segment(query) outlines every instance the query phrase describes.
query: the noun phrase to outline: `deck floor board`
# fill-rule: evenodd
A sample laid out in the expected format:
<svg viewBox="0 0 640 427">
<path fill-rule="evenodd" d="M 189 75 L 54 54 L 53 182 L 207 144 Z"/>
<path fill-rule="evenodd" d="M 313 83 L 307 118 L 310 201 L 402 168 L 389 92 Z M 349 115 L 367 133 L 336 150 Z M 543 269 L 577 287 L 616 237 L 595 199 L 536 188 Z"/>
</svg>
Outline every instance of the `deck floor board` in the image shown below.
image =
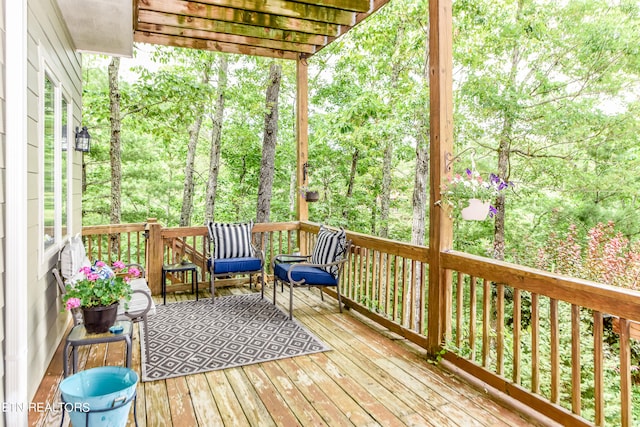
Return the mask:
<svg viewBox="0 0 640 427">
<path fill-rule="evenodd" d="M 444 370 L 427 362 L 424 350 L 406 342 L 400 337 L 348 310 L 340 314 L 335 300 L 327 296 L 321 301 L 318 290 L 295 289 L 293 317 L 332 349 L 325 352 L 194 375 L 138 384 L 137 391 L 136 415 L 139 426 L 261 426 L 405 426 L 522 426 L 535 425 Z M 124 343 L 79 347 L 79 370 L 106 364 L 124 366 Z M 33 401 L 51 405 L 60 402 L 58 386 L 62 376 L 62 342 Z M 61 411 L 30 413 L 29 423 L 33 426 L 51 426 L 60 424 Z M 133 369 L 141 373 L 139 332 L 136 324 L 133 339 Z M 288 291 L 277 290 L 278 304 L 284 311 L 288 310 Z M 222 288 L 220 294 L 237 294 L 249 292 L 248 287 Z M 191 294 L 168 295 L 167 303 L 192 299 Z M 269 285 L 264 296 L 271 301 L 273 288 Z M 134 426 L 133 410 L 127 425 Z"/>
</svg>

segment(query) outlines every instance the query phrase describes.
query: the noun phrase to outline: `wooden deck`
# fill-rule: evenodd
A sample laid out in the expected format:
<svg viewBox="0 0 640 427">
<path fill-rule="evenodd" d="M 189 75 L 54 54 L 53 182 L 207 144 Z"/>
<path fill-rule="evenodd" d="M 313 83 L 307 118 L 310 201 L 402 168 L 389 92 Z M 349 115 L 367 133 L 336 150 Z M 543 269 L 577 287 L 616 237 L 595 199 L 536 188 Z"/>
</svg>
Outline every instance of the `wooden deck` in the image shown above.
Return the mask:
<svg viewBox="0 0 640 427">
<path fill-rule="evenodd" d="M 450 373 L 426 361 L 422 350 L 408 344 L 402 339 L 348 311 L 340 314 L 335 300 L 327 296 L 322 303 L 318 290 L 295 289 L 294 317 L 333 349 L 327 352 L 153 382 L 139 383 L 136 407 L 138 426 L 296 426 L 348 426 L 512 426 L 538 425 L 490 399 L 488 395 L 473 388 Z M 59 426 L 61 414 L 54 404 L 59 401 L 58 385 L 62 376 L 62 346 L 60 346 L 34 399 L 55 409 L 30 413 L 29 424 L 36 426 Z M 124 365 L 124 343 L 80 347 L 79 367 L 83 369 L 104 365 Z M 136 325 L 133 343 L 133 368 L 140 373 L 140 344 Z M 248 288 L 223 288 L 223 294 L 249 292 Z M 193 298 L 190 294 L 168 296 L 168 302 Z M 278 299 L 283 308 L 288 304 L 287 290 Z M 270 285 L 265 293 L 271 296 L 272 289 Z M 134 426 L 132 410 L 129 425 Z"/>
</svg>

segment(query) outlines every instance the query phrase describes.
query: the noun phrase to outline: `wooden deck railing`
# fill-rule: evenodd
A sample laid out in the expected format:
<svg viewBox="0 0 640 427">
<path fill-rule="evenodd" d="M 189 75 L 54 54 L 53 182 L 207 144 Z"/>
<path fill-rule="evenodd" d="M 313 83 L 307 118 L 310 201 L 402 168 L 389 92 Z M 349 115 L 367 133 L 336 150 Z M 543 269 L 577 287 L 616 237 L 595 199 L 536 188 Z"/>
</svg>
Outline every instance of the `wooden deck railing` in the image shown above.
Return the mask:
<svg viewBox="0 0 640 427">
<path fill-rule="evenodd" d="M 184 256 L 197 265 L 199 281 L 206 286 L 210 280 L 207 266 L 207 260 L 209 256 L 209 241 L 207 228 L 203 226 L 165 228 L 154 219 L 149 219 L 146 223 L 105 225 L 84 227 L 82 234 L 90 261 L 102 260 L 110 264 L 117 260 L 121 260 L 126 263 L 139 263 L 146 269 L 148 282 L 153 294 L 161 294 L 162 264 L 179 263 Z M 280 253 L 290 253 L 299 247 L 298 222 L 276 223 L 254 224 L 254 241 L 264 249 L 267 273 L 270 272 L 270 259 Z M 188 288 L 181 273 L 168 278 L 170 282 L 176 283 L 172 290 L 180 290 Z"/>
<path fill-rule="evenodd" d="M 476 377 L 565 425 L 638 425 L 639 419 L 633 417 L 630 347 L 630 321 L 640 321 L 640 293 L 616 287 L 608 286 L 457 252 L 442 253 L 443 266 L 452 273 L 453 285 L 445 289 L 447 313 L 444 327 L 447 352 L 444 358 Z M 610 317 L 619 317 L 620 335 L 612 333 Z M 605 356 L 605 349 L 618 352 L 617 359 Z M 635 402 L 636 417 L 640 402 Z"/>
<path fill-rule="evenodd" d="M 562 276 L 521 266 L 456 252 L 441 253 L 441 262 L 449 280 L 441 286 L 443 344 L 442 361 L 448 368 L 461 370 L 565 425 L 634 425 L 638 423 L 639 402 L 632 401 L 633 391 L 631 357 L 631 326 L 640 321 L 640 293 Z M 345 304 L 398 334 L 426 348 L 430 328 L 427 322 L 429 248 L 351 232 L 346 233 L 353 243 L 340 285 Z M 83 234 L 91 259 L 106 259 L 110 255 L 108 242 L 117 234 L 117 259 L 145 264 L 152 292 L 159 293 L 162 263 L 179 261 L 185 254 L 199 266 L 201 280 L 208 282 L 206 263 L 209 247 L 206 227 L 165 228 L 151 219 L 145 224 L 86 227 Z M 253 240 L 262 244 L 267 264 L 278 253 L 290 253 L 299 248 L 304 253 L 311 253 L 319 225 L 307 222 L 255 224 Z M 611 319 L 615 319 L 620 334 L 611 331 Z M 604 355 L 607 349 L 616 353 L 616 359 Z"/>
<path fill-rule="evenodd" d="M 348 306 L 370 317 L 391 330 L 420 344 L 426 346 L 427 325 L 426 320 L 427 301 L 428 253 L 427 247 L 409 244 L 348 231 L 347 236 L 352 242 L 351 252 L 341 277 L 341 292 Z M 306 252 L 310 254 L 319 228 L 317 224 L 302 222 L 300 226 L 301 240 L 306 243 Z"/>
<path fill-rule="evenodd" d="M 126 263 L 133 263 L 144 264 L 146 252 L 145 241 L 145 223 L 135 223 L 133 224 L 124 224 L 91 226 L 83 227 L 82 234 L 88 256 L 91 261 L 102 260 L 110 264 L 118 260 L 121 260 Z"/>
</svg>

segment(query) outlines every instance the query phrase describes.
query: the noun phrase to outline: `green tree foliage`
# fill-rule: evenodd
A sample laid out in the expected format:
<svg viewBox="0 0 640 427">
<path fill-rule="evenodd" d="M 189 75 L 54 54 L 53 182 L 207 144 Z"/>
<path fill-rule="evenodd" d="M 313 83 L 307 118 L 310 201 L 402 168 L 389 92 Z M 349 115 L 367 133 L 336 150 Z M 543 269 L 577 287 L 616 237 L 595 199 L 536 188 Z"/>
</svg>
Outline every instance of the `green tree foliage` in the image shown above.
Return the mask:
<svg viewBox="0 0 640 427">
<path fill-rule="evenodd" d="M 552 230 L 564 230 L 573 223 L 582 234 L 600 222 L 614 221 L 622 234 L 633 242 L 640 231 L 638 189 L 640 104 L 638 98 L 640 7 L 630 0 L 612 4 L 594 1 L 536 2 L 528 0 L 465 0 L 454 3 L 454 116 L 456 152 L 463 153 L 453 166 L 459 172 L 470 165 L 472 156 L 480 173 L 498 172 L 498 152 L 508 152 L 505 177 L 517 184 L 504 201 L 505 259 L 524 263 Z M 373 234 L 381 232 L 383 166 L 385 149 L 391 147 L 388 231 L 391 238 L 410 241 L 415 145 L 428 108 L 428 86 L 424 72 L 428 29 L 426 1 L 394 0 L 363 23 L 310 59 L 310 186 L 320 191 L 322 201 L 310 205 L 310 219 Z M 155 217 L 168 226 L 178 224 L 188 131 L 200 109 L 210 112 L 216 82 L 201 83 L 202 64 L 219 54 L 180 49 L 155 48 L 145 45 L 140 48 L 153 53 L 150 61 L 134 69 L 135 78 L 121 79 L 123 160 L 122 222 L 133 222 Z M 228 87 L 222 135 L 221 163 L 215 217 L 226 222 L 254 218 L 264 114 L 264 96 L 271 59 L 229 55 Z M 85 157 L 87 176 L 84 209 L 85 225 L 108 222 L 108 117 L 106 60 L 85 54 L 84 89 L 85 118 L 94 139 L 93 151 Z M 283 71 L 271 217 L 273 221 L 294 219 L 292 176 L 295 172 L 295 63 L 281 60 Z M 494 223 L 455 221 L 454 248 L 481 255 L 493 255 Z M 204 120 L 195 160 L 193 224 L 202 223 L 209 147 L 210 121 Z"/>
<path fill-rule="evenodd" d="M 638 66 L 638 47 L 634 41 L 640 34 L 637 3 L 623 2 L 617 5 L 600 2 L 534 2 L 526 0 L 495 3 L 481 0 L 455 2 L 456 30 L 455 58 L 460 67 L 460 89 L 457 93 L 457 147 L 474 147 L 479 164 L 487 171 L 499 171 L 498 154 L 507 154 L 506 169 L 499 172 L 519 186 L 519 196 L 506 201 L 505 217 L 508 257 L 523 251 L 521 236 L 533 235 L 535 240 L 555 225 L 578 222 L 587 228 L 600 221 L 623 220 L 630 234 L 637 234 L 639 223 L 631 220 L 623 207 L 638 208 L 632 189 L 637 187 L 637 175 L 619 173 L 637 165 L 637 128 L 637 96 L 627 96 L 630 85 L 637 88 Z"/>
</svg>

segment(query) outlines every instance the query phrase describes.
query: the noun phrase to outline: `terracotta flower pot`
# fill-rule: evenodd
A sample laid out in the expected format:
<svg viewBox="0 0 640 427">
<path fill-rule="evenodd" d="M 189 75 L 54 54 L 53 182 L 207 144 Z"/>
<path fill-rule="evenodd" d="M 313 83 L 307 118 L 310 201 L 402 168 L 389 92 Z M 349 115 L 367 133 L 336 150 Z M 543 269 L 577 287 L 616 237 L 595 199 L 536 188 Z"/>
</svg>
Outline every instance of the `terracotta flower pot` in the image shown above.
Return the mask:
<svg viewBox="0 0 640 427">
<path fill-rule="evenodd" d="M 85 327 L 88 333 L 103 333 L 108 331 L 110 327 L 114 325 L 117 315 L 118 302 L 108 306 L 101 306 L 82 308 Z"/>
</svg>

